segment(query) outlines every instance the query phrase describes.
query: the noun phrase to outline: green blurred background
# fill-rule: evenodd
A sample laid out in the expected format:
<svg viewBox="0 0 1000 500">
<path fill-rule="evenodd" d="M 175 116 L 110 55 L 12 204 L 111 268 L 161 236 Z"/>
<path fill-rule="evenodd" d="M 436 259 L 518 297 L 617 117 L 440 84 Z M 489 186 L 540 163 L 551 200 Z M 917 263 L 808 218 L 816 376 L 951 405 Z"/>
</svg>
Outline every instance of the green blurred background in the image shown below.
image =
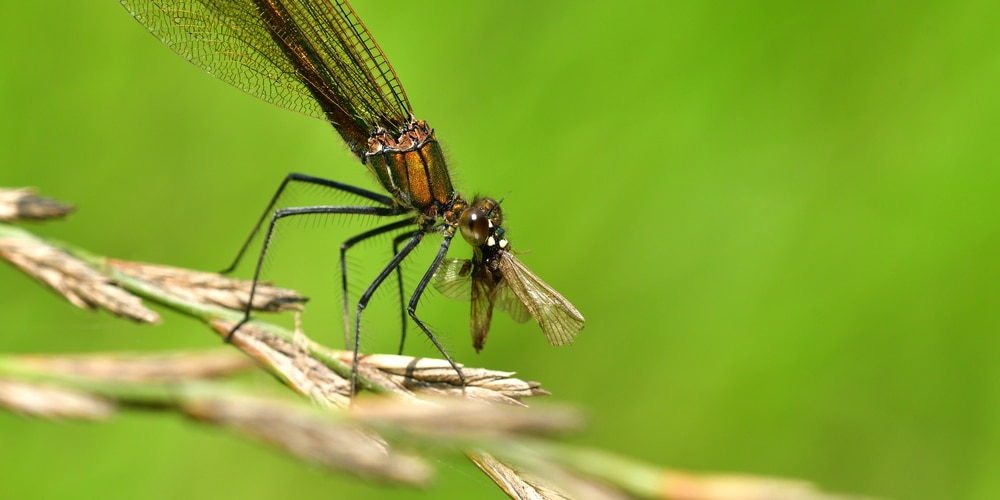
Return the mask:
<svg viewBox="0 0 1000 500">
<path fill-rule="evenodd" d="M 832 490 L 896 498 L 1000 498 L 1000 286 L 1000 212 L 997 133 L 1000 129 L 1000 10 L 991 2 L 703 2 L 357 2 L 355 7 L 393 62 L 418 115 L 437 128 L 463 191 L 503 196 L 515 248 L 533 251 L 521 259 L 575 303 L 588 322 L 572 348 L 551 349 L 535 326 L 497 319 L 486 349 L 476 356 L 467 337 L 468 305 L 431 294 L 420 306 L 457 360 L 472 365 L 514 370 L 553 391 L 552 401 L 577 403 L 591 415 L 589 431 L 572 440 L 678 468 L 798 477 Z M 0 186 L 31 186 L 79 207 L 69 220 L 34 227 L 40 232 L 110 256 L 212 270 L 225 266 L 285 172 L 298 171 L 375 187 L 329 126 L 254 99 L 208 76 L 159 44 L 115 2 L 12 2 L 0 20 Z M 108 424 L 46 423 L 0 413 L 0 496 L 176 498 L 421 495 L 315 470 L 255 444 L 170 416 L 126 413 Z M 7 265 L 0 265 L 0 352 L 19 353 L 218 347 L 218 337 L 168 311 L 161 327 L 145 327 L 73 308 Z M 283 232 L 267 276 L 313 297 L 303 323 L 311 336 L 336 346 L 341 340 L 336 244 L 370 224 L 335 220 L 293 223 Z M 431 496 L 501 496 L 491 482 L 462 460 L 443 454 Z M 363 344 L 370 351 L 392 352 L 398 339 L 390 289 L 377 298 Z M 384 239 L 354 253 L 355 293 L 389 255 Z M 429 342 L 417 338 L 406 353 L 433 356 Z M 406 275 L 411 286 L 421 273 L 415 264 Z M 416 259 L 426 263 L 433 242 Z"/>
</svg>

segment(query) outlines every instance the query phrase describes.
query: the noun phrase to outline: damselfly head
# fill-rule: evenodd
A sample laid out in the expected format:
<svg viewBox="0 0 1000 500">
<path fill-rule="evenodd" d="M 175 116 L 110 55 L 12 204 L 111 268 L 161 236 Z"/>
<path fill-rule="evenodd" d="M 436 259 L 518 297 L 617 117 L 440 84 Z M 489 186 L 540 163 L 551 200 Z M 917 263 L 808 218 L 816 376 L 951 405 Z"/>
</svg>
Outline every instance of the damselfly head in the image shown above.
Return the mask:
<svg viewBox="0 0 1000 500">
<path fill-rule="evenodd" d="M 479 250 L 497 248 L 506 250 L 508 245 L 503 227 L 503 217 L 499 202 L 494 199 L 486 197 L 481 197 L 475 199 L 461 214 L 459 218 L 459 229 L 464 239 L 473 247 Z"/>
</svg>

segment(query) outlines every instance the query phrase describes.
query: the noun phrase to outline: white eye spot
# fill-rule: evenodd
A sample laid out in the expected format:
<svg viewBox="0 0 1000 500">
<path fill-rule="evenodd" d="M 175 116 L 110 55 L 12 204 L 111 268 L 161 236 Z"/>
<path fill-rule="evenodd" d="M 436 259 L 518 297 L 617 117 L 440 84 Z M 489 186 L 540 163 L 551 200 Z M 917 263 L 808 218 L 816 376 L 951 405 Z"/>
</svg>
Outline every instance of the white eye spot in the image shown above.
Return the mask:
<svg viewBox="0 0 1000 500">
<path fill-rule="evenodd" d="M 499 245 L 501 249 L 505 249 L 507 246 L 509 242 L 505 239 L 501 239 L 503 240 L 500 240 Z"/>
<path fill-rule="evenodd" d="M 489 228 L 493 228 L 494 226 L 491 220 L 488 220 L 488 226 Z"/>
<path fill-rule="evenodd" d="M 487 240 L 487 246 L 491 246 L 489 247 L 495 246 L 496 242 L 493 236 L 489 236 Z"/>
</svg>

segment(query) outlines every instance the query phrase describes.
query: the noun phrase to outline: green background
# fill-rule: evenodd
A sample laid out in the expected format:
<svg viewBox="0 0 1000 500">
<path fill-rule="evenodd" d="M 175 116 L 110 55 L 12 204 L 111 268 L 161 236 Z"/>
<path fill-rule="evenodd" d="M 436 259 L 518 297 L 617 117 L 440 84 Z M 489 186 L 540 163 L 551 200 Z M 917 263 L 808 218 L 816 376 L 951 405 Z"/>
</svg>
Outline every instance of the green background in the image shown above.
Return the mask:
<svg viewBox="0 0 1000 500">
<path fill-rule="evenodd" d="M 673 467 L 811 479 L 826 489 L 896 498 L 1000 498 L 1000 264 L 998 133 L 1000 129 L 1000 12 L 992 2 L 704 2 L 357 2 L 355 7 L 392 61 L 419 116 L 434 125 L 452 163 L 457 187 L 503 197 L 513 243 L 533 270 L 574 302 L 588 321 L 572 348 L 550 348 L 535 325 L 497 319 L 485 350 L 476 356 L 467 337 L 467 304 L 430 294 L 420 305 L 457 361 L 517 372 L 554 392 L 551 401 L 576 403 L 590 414 L 589 430 L 571 440 Z M 211 270 L 225 266 L 285 172 L 299 171 L 375 188 L 327 124 L 255 100 L 208 76 L 160 45 L 114 1 L 95 2 L 11 2 L 0 21 L 0 186 L 31 186 L 79 207 L 69 220 L 34 227 L 40 232 L 109 256 Z M 170 416 L 126 413 L 105 424 L 50 423 L 0 413 L 0 497 L 113 497 L 154 498 L 424 495 L 318 471 L 258 445 Z M 19 353 L 218 347 L 218 337 L 168 311 L 161 327 L 141 326 L 73 308 L 7 265 L 0 265 L 0 352 Z M 354 220 L 308 220 L 284 229 L 267 276 L 313 297 L 303 323 L 310 336 L 336 346 L 341 340 L 336 244 L 370 224 Z M 500 495 L 488 480 L 461 459 L 441 455 L 432 496 Z M 397 342 L 392 290 L 380 292 L 366 324 L 365 349 L 391 353 Z M 388 256 L 388 242 L 381 239 L 352 257 L 355 293 Z M 407 354 L 433 355 L 427 340 L 412 340 Z M 421 274 L 416 263 L 406 275 L 411 286 Z M 432 243 L 416 259 L 430 259 Z"/>
</svg>

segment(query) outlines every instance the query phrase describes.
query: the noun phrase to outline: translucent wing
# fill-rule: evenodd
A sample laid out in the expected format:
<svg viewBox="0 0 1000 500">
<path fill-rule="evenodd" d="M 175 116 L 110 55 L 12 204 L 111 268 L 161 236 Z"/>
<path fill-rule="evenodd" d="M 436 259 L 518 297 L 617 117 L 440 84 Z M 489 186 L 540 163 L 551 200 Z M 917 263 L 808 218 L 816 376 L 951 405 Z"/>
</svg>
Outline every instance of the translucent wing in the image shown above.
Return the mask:
<svg viewBox="0 0 1000 500">
<path fill-rule="evenodd" d="M 495 288 L 493 302 L 496 308 L 509 314 L 516 322 L 521 323 L 528 321 L 531 317 L 529 310 L 522 303 L 507 283 L 507 280 L 503 280 Z"/>
<path fill-rule="evenodd" d="M 402 86 L 378 45 L 350 6 L 344 0 L 120 0 L 135 18 L 172 50 L 209 73 L 252 95 L 285 108 L 330 121 L 356 155 L 367 143 L 367 137 L 376 125 L 396 132 L 410 117 L 411 109 Z"/>
<path fill-rule="evenodd" d="M 472 261 L 464 259 L 445 259 L 436 271 L 434 277 L 433 285 L 443 296 L 456 300 L 470 300 L 472 287 Z"/>
<path fill-rule="evenodd" d="M 575 336 L 584 326 L 584 318 L 572 304 L 518 261 L 510 252 L 499 252 L 497 264 L 505 283 L 538 323 L 552 346 L 571 344 Z"/>
</svg>

